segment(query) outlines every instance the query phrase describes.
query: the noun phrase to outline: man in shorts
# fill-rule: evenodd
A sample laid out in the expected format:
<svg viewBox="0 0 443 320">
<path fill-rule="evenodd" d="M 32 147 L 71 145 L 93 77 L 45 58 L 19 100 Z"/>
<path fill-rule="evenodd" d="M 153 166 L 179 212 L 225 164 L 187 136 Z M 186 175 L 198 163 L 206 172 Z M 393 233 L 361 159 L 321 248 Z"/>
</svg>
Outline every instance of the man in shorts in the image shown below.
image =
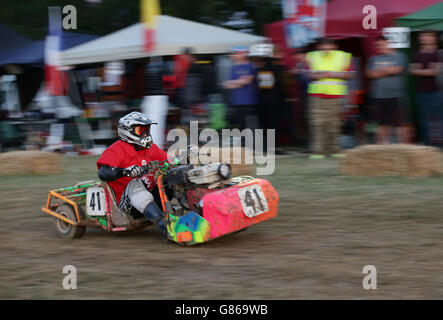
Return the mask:
<svg viewBox="0 0 443 320">
<path fill-rule="evenodd" d="M 442 94 L 439 90 L 438 83 L 438 74 L 442 67 L 443 63 L 438 51 L 438 34 L 432 30 L 420 31 L 419 38 L 420 46 L 419 51 L 414 54 L 410 68 L 410 73 L 416 77 L 416 86 L 420 134 L 420 138 L 421 142 L 427 145 L 443 143 L 443 98 Z"/>
<path fill-rule="evenodd" d="M 371 80 L 371 85 L 370 96 L 373 100 L 376 107 L 378 122 L 377 143 L 382 144 L 388 144 L 391 140 L 391 134 L 392 128 L 394 128 L 398 143 L 406 142 L 406 132 L 401 128 L 406 116 L 406 106 L 402 105 L 402 101 L 405 95 L 405 72 L 407 64 L 407 60 L 405 55 L 391 48 L 387 38 L 381 36 L 375 39 L 376 50 L 379 53 L 369 59 L 366 71 L 366 76 Z"/>
</svg>

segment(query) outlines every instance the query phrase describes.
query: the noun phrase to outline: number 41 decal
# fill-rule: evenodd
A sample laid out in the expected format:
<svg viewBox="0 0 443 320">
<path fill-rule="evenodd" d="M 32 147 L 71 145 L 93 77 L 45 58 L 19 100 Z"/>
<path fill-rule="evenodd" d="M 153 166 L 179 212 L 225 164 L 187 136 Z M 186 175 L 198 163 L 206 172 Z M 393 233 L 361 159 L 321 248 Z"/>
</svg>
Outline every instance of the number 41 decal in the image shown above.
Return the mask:
<svg viewBox="0 0 443 320">
<path fill-rule="evenodd" d="M 87 190 L 86 204 L 87 214 L 87 215 L 92 216 L 103 216 L 106 214 L 105 199 L 104 189 L 101 187 L 92 187 Z"/>
<path fill-rule="evenodd" d="M 265 212 L 269 211 L 268 203 L 264 194 L 259 184 L 248 186 L 238 190 L 238 194 L 241 201 L 244 213 L 247 217 L 252 218 Z"/>
</svg>

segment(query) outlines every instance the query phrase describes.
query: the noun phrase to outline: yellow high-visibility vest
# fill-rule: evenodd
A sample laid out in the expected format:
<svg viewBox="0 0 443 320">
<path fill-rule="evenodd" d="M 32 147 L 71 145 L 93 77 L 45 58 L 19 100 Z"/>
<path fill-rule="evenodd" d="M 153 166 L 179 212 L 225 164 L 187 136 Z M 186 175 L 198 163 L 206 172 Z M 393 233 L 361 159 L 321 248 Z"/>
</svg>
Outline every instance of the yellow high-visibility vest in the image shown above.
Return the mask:
<svg viewBox="0 0 443 320">
<path fill-rule="evenodd" d="M 320 71 L 343 72 L 347 70 L 351 63 L 352 54 L 337 50 L 333 50 L 328 53 L 324 51 L 315 51 L 307 53 L 307 59 L 311 71 Z M 347 89 L 346 80 L 334 78 L 324 78 L 326 79 L 312 80 L 308 86 L 308 94 L 321 94 L 335 96 L 333 95 L 341 96 L 347 94 Z"/>
</svg>

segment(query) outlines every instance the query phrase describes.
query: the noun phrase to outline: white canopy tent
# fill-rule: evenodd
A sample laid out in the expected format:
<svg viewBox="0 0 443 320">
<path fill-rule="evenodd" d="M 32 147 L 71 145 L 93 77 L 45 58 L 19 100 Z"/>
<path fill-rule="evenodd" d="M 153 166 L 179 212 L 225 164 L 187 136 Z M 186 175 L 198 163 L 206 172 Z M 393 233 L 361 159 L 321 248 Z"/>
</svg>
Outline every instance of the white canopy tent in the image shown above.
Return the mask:
<svg viewBox="0 0 443 320">
<path fill-rule="evenodd" d="M 173 55 L 180 54 L 185 47 L 191 47 L 198 54 L 209 54 L 224 53 L 234 46 L 239 45 L 249 46 L 258 43 L 263 42 L 266 38 L 214 26 L 164 15 L 158 17 L 158 24 L 156 32 L 156 41 L 155 51 L 148 53 L 143 51 L 143 45 L 144 27 L 142 23 L 138 23 L 100 38 L 88 42 L 65 51 L 61 53 L 61 65 L 72 65 L 101 62 L 109 61 L 134 59 L 152 56 Z"/>
</svg>

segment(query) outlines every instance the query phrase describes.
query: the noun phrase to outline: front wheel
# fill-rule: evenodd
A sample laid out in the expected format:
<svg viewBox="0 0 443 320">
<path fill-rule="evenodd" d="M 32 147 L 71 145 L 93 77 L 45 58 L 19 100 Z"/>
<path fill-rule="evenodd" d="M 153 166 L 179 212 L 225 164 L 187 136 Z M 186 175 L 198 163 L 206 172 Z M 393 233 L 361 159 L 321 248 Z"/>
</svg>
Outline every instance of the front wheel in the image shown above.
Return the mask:
<svg viewBox="0 0 443 320">
<path fill-rule="evenodd" d="M 65 239 L 69 239 L 80 238 L 84 234 L 86 227 L 84 226 L 75 226 L 64 221 L 60 219 L 56 218 L 55 223 L 55 227 L 57 235 L 61 238 Z M 77 221 L 77 219 L 74 208 L 70 204 L 64 203 L 57 207 L 55 211 L 61 215 L 73 221 Z M 82 210 L 79 208 L 80 212 Z M 82 215 L 82 212 L 79 214 Z"/>
</svg>

